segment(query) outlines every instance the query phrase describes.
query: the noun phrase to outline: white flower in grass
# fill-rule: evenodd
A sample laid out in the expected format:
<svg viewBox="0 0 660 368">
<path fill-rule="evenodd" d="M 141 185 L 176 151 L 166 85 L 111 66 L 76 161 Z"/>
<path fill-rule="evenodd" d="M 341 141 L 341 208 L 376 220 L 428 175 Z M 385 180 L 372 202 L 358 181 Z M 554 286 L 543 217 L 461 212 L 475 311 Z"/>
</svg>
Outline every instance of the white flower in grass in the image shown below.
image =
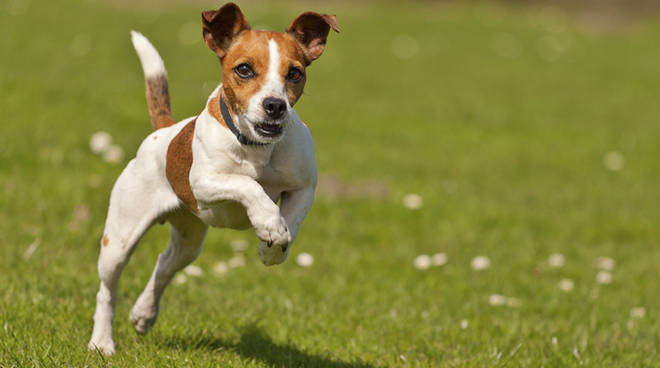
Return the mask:
<svg viewBox="0 0 660 368">
<path fill-rule="evenodd" d="M 421 208 L 423 204 L 423 200 L 421 196 L 417 194 L 413 193 L 409 193 L 404 196 L 403 201 L 404 206 L 409 209 L 414 210 Z"/>
<path fill-rule="evenodd" d="M 188 265 L 188 266 L 184 268 L 184 270 L 185 274 L 196 277 L 200 277 L 203 275 L 203 271 L 201 267 L 194 265 Z"/>
<path fill-rule="evenodd" d="M 218 275 L 224 275 L 229 269 L 229 267 L 227 263 L 225 262 L 217 262 L 213 268 L 214 272 Z"/>
<path fill-rule="evenodd" d="M 174 284 L 179 285 L 184 284 L 187 280 L 187 278 L 185 274 L 177 274 L 174 279 L 173 282 Z"/>
<path fill-rule="evenodd" d="M 617 151 L 610 151 L 605 154 L 603 159 L 603 163 L 606 168 L 611 171 L 619 171 L 623 169 L 625 161 L 622 153 Z"/>
<path fill-rule="evenodd" d="M 552 253 L 548 258 L 548 263 L 550 267 L 557 268 L 564 266 L 565 262 L 565 258 L 562 254 L 558 253 Z"/>
<path fill-rule="evenodd" d="M 490 264 L 490 261 L 488 257 L 482 256 L 477 256 L 472 259 L 471 264 L 472 269 L 479 271 L 479 270 L 483 270 L 489 268 Z"/>
<path fill-rule="evenodd" d="M 448 260 L 448 258 L 447 254 L 443 253 L 437 253 L 431 256 L 431 261 L 433 265 L 434 266 L 442 266 L 446 264 Z"/>
<path fill-rule="evenodd" d="M 558 284 L 559 289 L 562 291 L 567 292 L 571 292 L 574 288 L 574 282 L 570 279 L 561 279 Z"/>
<path fill-rule="evenodd" d="M 597 257 L 594 262 L 595 266 L 600 269 L 608 271 L 613 271 L 615 267 L 616 264 L 615 260 L 609 257 Z"/>
<path fill-rule="evenodd" d="M 489 304 L 494 306 L 498 306 L 505 305 L 509 307 L 516 308 L 520 307 L 521 303 L 520 299 L 511 297 L 507 297 L 503 295 L 497 294 L 492 294 L 489 298 Z"/>
<path fill-rule="evenodd" d="M 41 240 L 37 239 L 29 245 L 24 254 L 24 258 L 27 259 L 29 259 L 37 249 L 40 243 L 40 241 Z"/>
<path fill-rule="evenodd" d="M 596 279 L 597 283 L 602 284 L 611 284 L 613 277 L 611 272 L 602 270 L 604 271 L 599 271 L 596 275 Z"/>
<path fill-rule="evenodd" d="M 231 247 L 234 252 L 239 253 L 243 252 L 247 250 L 249 244 L 247 240 L 241 239 L 237 239 L 232 241 L 231 240 L 230 245 Z"/>
<path fill-rule="evenodd" d="M 498 294 L 491 294 L 489 298 L 489 304 L 495 306 L 503 305 L 507 304 L 508 297 Z"/>
<path fill-rule="evenodd" d="M 464 319 L 460 321 L 460 327 L 463 329 L 467 329 L 469 325 L 469 324 L 468 320 Z"/>
<path fill-rule="evenodd" d="M 245 260 L 243 256 L 234 256 L 236 257 L 232 257 L 229 261 L 228 264 L 230 268 L 235 268 L 240 267 L 245 265 Z"/>
<path fill-rule="evenodd" d="M 307 253 L 300 253 L 296 258 L 296 262 L 299 266 L 304 267 L 309 267 L 313 264 L 314 260 L 313 256 L 311 254 Z"/>
<path fill-rule="evenodd" d="M 581 360 L 581 359 L 577 346 L 574 346 L 573 350 L 572 352 L 574 357 L 579 361 Z"/>
<path fill-rule="evenodd" d="M 556 346 L 557 344 L 558 346 L 558 340 L 556 336 L 553 336 L 551 340 L 551 343 Z"/>
<path fill-rule="evenodd" d="M 117 163 L 121 162 L 124 156 L 124 153 L 122 148 L 116 145 L 112 145 L 104 152 L 103 156 L 104 160 L 109 163 Z"/>
<path fill-rule="evenodd" d="M 427 255 L 424 254 L 417 256 L 414 261 L 414 267 L 417 269 L 424 270 L 430 268 L 432 263 L 432 258 Z"/>
<path fill-rule="evenodd" d="M 106 152 L 110 147 L 112 143 L 112 137 L 108 132 L 100 131 L 93 134 L 90 139 L 90 148 L 94 154 L 102 154 Z"/>
<path fill-rule="evenodd" d="M 640 319 L 645 317 L 646 313 L 646 311 L 644 307 L 633 307 L 630 311 L 630 317 L 636 319 Z"/>
</svg>

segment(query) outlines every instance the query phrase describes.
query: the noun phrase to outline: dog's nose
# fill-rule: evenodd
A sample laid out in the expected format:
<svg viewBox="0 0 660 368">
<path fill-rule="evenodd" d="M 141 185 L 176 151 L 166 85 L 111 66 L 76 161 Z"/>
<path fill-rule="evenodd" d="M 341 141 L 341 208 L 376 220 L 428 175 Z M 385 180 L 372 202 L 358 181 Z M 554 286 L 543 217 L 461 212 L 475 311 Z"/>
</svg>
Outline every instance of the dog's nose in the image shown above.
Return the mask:
<svg viewBox="0 0 660 368">
<path fill-rule="evenodd" d="M 281 117 L 286 110 L 286 103 L 284 100 L 277 98 L 269 97 L 264 99 L 262 105 L 266 113 L 269 117 L 273 119 L 277 119 Z"/>
</svg>

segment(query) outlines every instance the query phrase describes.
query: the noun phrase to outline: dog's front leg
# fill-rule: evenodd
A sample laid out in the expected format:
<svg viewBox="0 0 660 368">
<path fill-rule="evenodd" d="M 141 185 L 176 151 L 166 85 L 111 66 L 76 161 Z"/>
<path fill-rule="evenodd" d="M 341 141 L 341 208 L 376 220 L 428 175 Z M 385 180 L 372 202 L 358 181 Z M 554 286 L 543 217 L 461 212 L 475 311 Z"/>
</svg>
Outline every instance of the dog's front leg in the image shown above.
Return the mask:
<svg viewBox="0 0 660 368">
<path fill-rule="evenodd" d="M 241 203 L 245 207 L 249 219 L 255 230 L 257 237 L 271 246 L 286 247 L 291 241 L 291 236 L 285 220 L 280 214 L 280 209 L 265 192 L 261 185 L 250 177 L 242 175 L 217 174 L 215 175 L 205 175 L 198 178 L 191 178 L 191 188 L 201 210 L 212 207 L 224 201 L 233 201 Z"/>
<path fill-rule="evenodd" d="M 259 245 L 258 252 L 263 263 L 268 266 L 283 263 L 287 258 L 291 247 L 290 245 L 296 238 L 299 230 L 304 219 L 310 210 L 314 200 L 314 195 L 315 191 L 314 186 L 309 186 L 298 190 L 282 193 L 281 202 L 281 212 L 287 223 L 291 236 L 291 240 L 288 246 L 276 247 L 269 246 L 264 241 Z"/>
</svg>

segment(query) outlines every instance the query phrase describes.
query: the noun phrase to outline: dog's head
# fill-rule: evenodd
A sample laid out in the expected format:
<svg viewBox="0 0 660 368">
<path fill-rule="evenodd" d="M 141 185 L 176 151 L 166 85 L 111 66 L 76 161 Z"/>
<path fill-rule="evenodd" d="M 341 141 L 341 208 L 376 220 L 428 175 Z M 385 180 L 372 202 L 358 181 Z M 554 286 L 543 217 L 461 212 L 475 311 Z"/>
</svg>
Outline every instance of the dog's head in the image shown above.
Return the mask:
<svg viewBox="0 0 660 368">
<path fill-rule="evenodd" d="M 202 13 L 202 27 L 204 40 L 208 47 L 218 55 L 222 65 L 223 95 L 232 111 L 238 116 L 238 124 L 243 133 L 253 140 L 262 143 L 272 143 L 279 139 L 289 119 L 291 108 L 301 96 L 306 82 L 306 67 L 323 53 L 330 28 L 338 32 L 336 17 L 332 15 L 305 12 L 293 20 L 285 32 L 253 31 L 239 7 L 233 3 L 229 3 L 214 11 L 206 11 Z"/>
</svg>

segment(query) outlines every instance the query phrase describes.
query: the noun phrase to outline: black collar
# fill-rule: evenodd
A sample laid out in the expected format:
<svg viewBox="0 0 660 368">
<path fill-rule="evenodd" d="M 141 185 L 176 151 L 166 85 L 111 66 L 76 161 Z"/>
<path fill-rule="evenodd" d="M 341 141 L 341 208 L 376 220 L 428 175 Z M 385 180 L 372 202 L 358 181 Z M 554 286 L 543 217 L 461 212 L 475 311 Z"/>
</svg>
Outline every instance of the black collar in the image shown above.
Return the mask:
<svg viewBox="0 0 660 368">
<path fill-rule="evenodd" d="M 228 109 L 222 97 L 220 97 L 220 108 L 222 116 L 227 126 L 236 137 L 239 142 L 243 145 L 266 145 L 265 143 L 257 142 L 251 140 L 244 135 L 240 131 L 234 124 Z"/>
</svg>

